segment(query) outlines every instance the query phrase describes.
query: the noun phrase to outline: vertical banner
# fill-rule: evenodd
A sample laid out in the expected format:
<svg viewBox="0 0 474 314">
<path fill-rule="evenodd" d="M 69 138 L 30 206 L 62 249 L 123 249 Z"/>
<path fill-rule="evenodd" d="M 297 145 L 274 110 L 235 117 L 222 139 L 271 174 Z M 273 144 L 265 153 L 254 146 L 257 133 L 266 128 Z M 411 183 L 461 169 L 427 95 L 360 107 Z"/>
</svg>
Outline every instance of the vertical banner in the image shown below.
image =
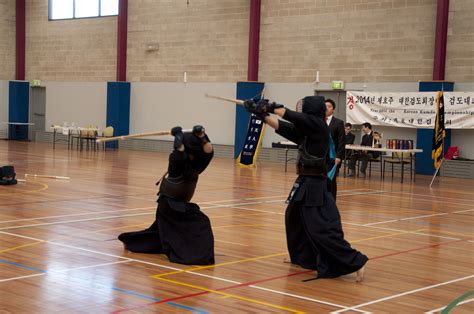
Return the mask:
<svg viewBox="0 0 474 314">
<path fill-rule="evenodd" d="M 256 161 L 261 144 L 263 138 L 265 127 L 265 123 L 256 116 L 252 114 L 250 120 L 246 137 L 244 145 L 238 159 L 239 165 L 246 167 L 256 167 Z"/>
<path fill-rule="evenodd" d="M 247 131 L 249 128 L 249 123 L 250 115 L 243 106 L 236 105 L 235 131 L 234 148 L 234 158 L 238 158 L 245 144 Z M 252 99 L 256 97 L 260 97 L 262 91 L 264 87 L 264 83 L 260 82 L 237 82 L 236 89 L 236 98 L 243 100 L 248 99 Z"/>
<path fill-rule="evenodd" d="M 28 81 L 9 81 L 9 123 L 28 123 L 29 117 L 29 94 L 30 90 Z M 28 140 L 28 125 L 18 125 L 10 124 L 9 127 L 9 139 L 18 140 Z"/>
<path fill-rule="evenodd" d="M 445 110 L 443 92 L 438 92 L 437 99 L 436 103 L 437 103 L 436 117 L 435 122 L 435 126 L 433 135 L 432 156 L 434 162 L 434 166 L 437 170 L 440 167 L 442 158 L 444 157 L 443 150 L 444 139 L 446 134 L 444 121 L 445 119 Z"/>
<path fill-rule="evenodd" d="M 417 148 L 421 148 L 424 152 L 416 154 L 416 173 L 419 174 L 431 175 L 435 172 L 435 168 L 433 167 L 432 152 L 433 127 L 429 128 L 417 128 Z M 436 92 L 440 91 L 449 92 L 454 90 L 454 83 L 450 82 L 436 81 L 429 81 L 425 82 L 419 82 L 419 92 Z M 444 140 L 444 147 L 445 149 L 451 145 L 451 134 L 450 130 L 446 130 L 446 136 Z"/>
</svg>

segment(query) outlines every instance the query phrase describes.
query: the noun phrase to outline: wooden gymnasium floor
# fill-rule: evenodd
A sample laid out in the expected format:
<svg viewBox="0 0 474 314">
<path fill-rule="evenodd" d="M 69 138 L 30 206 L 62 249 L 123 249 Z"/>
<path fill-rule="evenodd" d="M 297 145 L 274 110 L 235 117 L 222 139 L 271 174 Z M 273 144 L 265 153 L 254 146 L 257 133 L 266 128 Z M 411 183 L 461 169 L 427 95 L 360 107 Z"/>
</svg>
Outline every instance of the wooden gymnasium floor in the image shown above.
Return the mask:
<svg viewBox="0 0 474 314">
<path fill-rule="evenodd" d="M 261 164 L 257 170 L 235 168 L 233 160 L 216 158 L 202 176 L 194 199 L 211 219 L 215 236 L 216 265 L 205 267 L 186 266 L 170 263 L 161 255 L 134 254 L 124 250 L 116 238 L 119 233 L 147 227 L 154 220 L 156 187 L 155 182 L 166 169 L 167 154 L 122 150 L 103 153 L 68 151 L 62 145 L 53 152 L 51 144 L 0 141 L 0 160 L 2 165 L 14 164 L 20 179 L 24 173 L 69 176 L 71 180 L 32 179 L 14 186 L 0 188 L 0 313 L 7 313 L 104 313 L 109 312 L 172 313 L 266 313 L 270 312 L 347 313 L 373 312 L 378 313 L 404 313 L 437 312 L 456 298 L 474 289 L 474 246 L 473 235 L 474 207 L 473 180 L 440 178 L 431 192 L 427 186 L 431 178 L 420 176 L 415 184 L 387 178 L 382 183 L 376 176 L 369 180 L 339 178 L 339 207 L 347 240 L 370 257 L 364 282 L 357 284 L 352 274 L 339 279 L 302 281 L 314 277 L 312 272 L 282 262 L 287 255 L 284 224 L 285 199 L 295 177 L 294 172 L 284 173 L 282 164 Z M 472 294 L 452 313 L 474 313 L 474 300 Z"/>
</svg>

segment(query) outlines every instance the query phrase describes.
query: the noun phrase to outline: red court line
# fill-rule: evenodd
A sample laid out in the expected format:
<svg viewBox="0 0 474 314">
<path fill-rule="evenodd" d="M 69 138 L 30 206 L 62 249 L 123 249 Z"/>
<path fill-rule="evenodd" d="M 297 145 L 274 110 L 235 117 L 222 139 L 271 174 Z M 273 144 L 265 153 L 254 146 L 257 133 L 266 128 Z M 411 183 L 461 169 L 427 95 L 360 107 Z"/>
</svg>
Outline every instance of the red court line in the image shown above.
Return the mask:
<svg viewBox="0 0 474 314">
<path fill-rule="evenodd" d="M 121 309 L 116 311 L 110 313 L 118 313 L 133 310 L 139 309 L 150 306 L 180 300 L 196 296 L 212 293 L 213 292 L 207 291 L 191 294 L 165 299 L 158 301 L 134 307 Z M 293 273 L 264 279 L 256 281 L 238 284 L 218 289 L 211 289 L 217 291 L 221 291 L 233 289 L 241 287 L 248 286 L 283 278 L 290 277 L 311 272 L 314 272 L 314 270 L 306 270 Z M 408 250 L 400 251 L 395 252 L 370 258 L 369 259 L 370 261 L 403 254 L 422 250 L 440 246 L 454 243 L 466 241 L 471 239 L 461 239 L 459 240 L 448 241 L 436 244 L 420 247 Z"/>
<path fill-rule="evenodd" d="M 227 290 L 234 289 L 239 287 L 252 285 L 264 282 L 278 279 L 283 278 L 290 277 L 310 272 L 314 272 L 314 270 L 306 270 L 288 274 L 278 276 L 250 282 L 238 284 L 222 288 L 216 289 L 211 289 L 214 291 L 222 291 Z M 139 309 L 150 306 L 174 301 L 196 296 L 212 293 L 211 291 L 204 291 L 202 292 L 186 295 L 165 299 L 135 307 L 130 308 L 126 308 L 119 310 L 111 312 L 112 313 L 118 313 L 126 311 L 134 310 Z"/>
<path fill-rule="evenodd" d="M 427 246 L 420 247 L 403 251 L 400 251 L 391 253 L 370 258 L 370 260 L 374 260 L 392 256 L 394 256 L 406 253 L 418 251 L 425 249 L 432 248 L 448 244 L 466 241 L 471 240 L 469 239 L 460 239 L 458 240 L 454 240 L 440 243 Z"/>
</svg>

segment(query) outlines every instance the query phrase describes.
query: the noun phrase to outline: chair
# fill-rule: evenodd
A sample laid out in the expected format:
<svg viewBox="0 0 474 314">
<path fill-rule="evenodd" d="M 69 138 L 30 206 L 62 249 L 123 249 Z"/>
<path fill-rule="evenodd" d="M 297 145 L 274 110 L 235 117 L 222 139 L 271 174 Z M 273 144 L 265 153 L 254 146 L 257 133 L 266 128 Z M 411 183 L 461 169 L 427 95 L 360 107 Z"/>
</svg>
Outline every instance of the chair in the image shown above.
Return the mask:
<svg viewBox="0 0 474 314">
<path fill-rule="evenodd" d="M 392 178 L 393 180 L 394 172 L 394 164 L 398 164 L 402 167 L 403 167 L 407 164 L 411 165 L 410 166 L 410 177 L 412 180 L 413 176 L 413 159 L 410 152 L 409 154 L 408 152 L 400 153 L 394 152 L 391 158 L 384 158 L 383 161 L 383 168 L 382 172 L 383 174 L 382 176 L 384 179 L 385 175 L 385 163 L 390 163 L 392 168 Z M 403 158 L 403 163 L 402 161 Z"/>
<path fill-rule="evenodd" d="M 372 162 L 378 162 L 380 165 L 380 178 L 382 178 L 382 154 L 381 152 L 377 158 L 369 158 L 368 161 L 369 175 L 369 179 L 371 176 L 371 168 Z"/>
<path fill-rule="evenodd" d="M 86 149 L 89 149 L 89 143 L 91 144 L 91 148 L 93 148 L 95 152 L 96 148 L 97 150 L 97 145 L 96 141 L 98 134 L 97 130 L 93 130 L 98 128 L 91 125 L 88 125 L 86 130 L 79 130 L 79 134 L 76 138 L 78 139 L 77 145 L 79 147 L 80 145 L 80 150 L 84 149 L 83 148 L 83 140 L 87 141 L 86 142 Z"/>
<path fill-rule="evenodd" d="M 374 158 L 369 158 L 368 161 L 368 168 L 369 172 L 368 176 L 370 179 L 371 175 L 372 163 L 375 162 L 381 163 L 380 164 L 380 176 L 382 179 L 382 158 L 383 152 L 381 152 L 378 157 Z M 360 164 L 361 160 L 359 159 L 357 159 L 355 165 L 356 170 L 357 172 L 357 176 L 359 176 L 360 170 Z M 344 162 L 346 162 L 346 159 L 350 161 L 350 157 L 348 158 L 345 158 Z"/>
<path fill-rule="evenodd" d="M 109 137 L 113 137 L 114 135 L 114 128 L 112 126 L 108 126 L 103 130 L 101 138 L 102 137 L 104 138 Z M 104 142 L 102 143 L 103 147 L 103 150 L 107 149 L 106 148 L 106 142 Z"/>
</svg>

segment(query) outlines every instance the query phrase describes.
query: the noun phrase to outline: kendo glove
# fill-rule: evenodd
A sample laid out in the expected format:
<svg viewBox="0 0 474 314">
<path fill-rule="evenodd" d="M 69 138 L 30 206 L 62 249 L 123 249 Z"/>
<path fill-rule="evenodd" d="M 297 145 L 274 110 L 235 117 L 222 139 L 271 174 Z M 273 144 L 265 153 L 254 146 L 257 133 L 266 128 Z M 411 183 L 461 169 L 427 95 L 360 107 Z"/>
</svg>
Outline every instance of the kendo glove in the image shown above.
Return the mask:
<svg viewBox="0 0 474 314">
<path fill-rule="evenodd" d="M 277 109 L 280 108 L 284 108 L 284 105 L 273 102 L 270 103 L 268 100 L 264 99 L 265 100 L 260 101 L 262 107 L 262 111 L 268 113 L 274 113 L 276 108 Z"/>
<path fill-rule="evenodd" d="M 173 149 L 178 149 L 182 144 L 183 146 L 184 133 L 183 135 L 182 128 L 179 126 L 175 126 L 177 127 L 173 127 L 170 132 L 172 136 L 174 136 L 175 137 L 173 147 L 175 148 Z"/>
<path fill-rule="evenodd" d="M 205 132 L 205 128 L 201 125 L 195 125 L 192 130 L 192 133 L 201 140 L 202 145 L 206 144 L 206 143 L 210 142 L 210 141 L 206 133 Z"/>
<path fill-rule="evenodd" d="M 245 110 L 250 113 L 256 113 L 257 105 L 252 99 L 247 99 L 249 100 L 245 100 L 243 105 L 244 105 Z"/>
</svg>

